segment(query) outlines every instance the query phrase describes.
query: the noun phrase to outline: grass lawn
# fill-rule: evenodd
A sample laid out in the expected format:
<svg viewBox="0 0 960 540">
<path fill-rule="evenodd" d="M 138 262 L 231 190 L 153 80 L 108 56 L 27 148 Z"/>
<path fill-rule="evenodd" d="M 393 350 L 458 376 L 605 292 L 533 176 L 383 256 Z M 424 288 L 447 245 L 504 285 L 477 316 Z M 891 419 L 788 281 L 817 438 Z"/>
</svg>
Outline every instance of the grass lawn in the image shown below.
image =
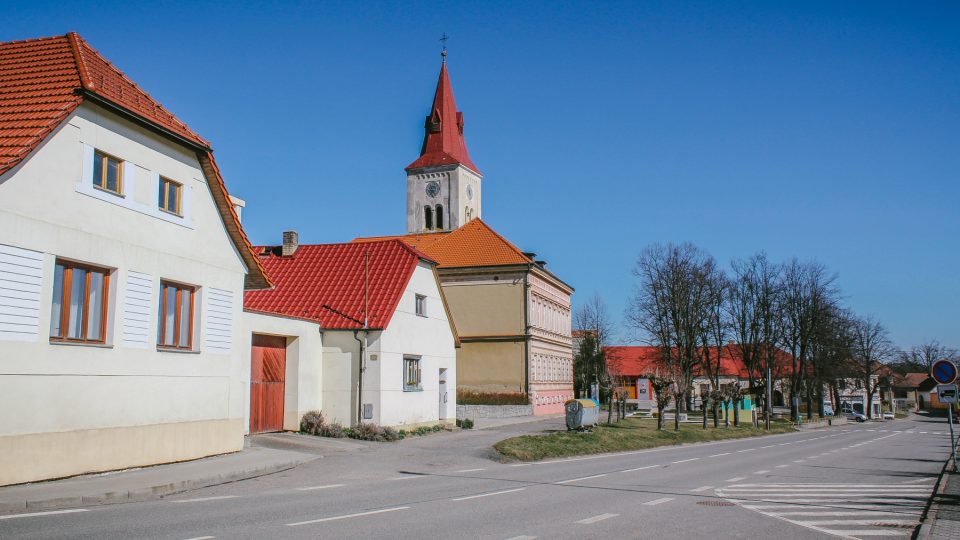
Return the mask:
<svg viewBox="0 0 960 540">
<path fill-rule="evenodd" d="M 591 432 L 562 432 L 540 435 L 526 435 L 506 439 L 495 444 L 494 448 L 505 457 L 525 461 L 535 461 L 541 459 L 643 449 L 669 445 L 750 437 L 774 433 L 793 432 L 794 428 L 788 422 L 774 421 L 769 432 L 747 426 L 723 428 L 725 427 L 703 429 L 701 424 L 682 424 L 679 432 L 673 431 L 673 422 L 668 420 L 663 431 L 656 431 L 656 419 L 644 419 L 630 418 L 610 426 L 600 425 Z"/>
</svg>

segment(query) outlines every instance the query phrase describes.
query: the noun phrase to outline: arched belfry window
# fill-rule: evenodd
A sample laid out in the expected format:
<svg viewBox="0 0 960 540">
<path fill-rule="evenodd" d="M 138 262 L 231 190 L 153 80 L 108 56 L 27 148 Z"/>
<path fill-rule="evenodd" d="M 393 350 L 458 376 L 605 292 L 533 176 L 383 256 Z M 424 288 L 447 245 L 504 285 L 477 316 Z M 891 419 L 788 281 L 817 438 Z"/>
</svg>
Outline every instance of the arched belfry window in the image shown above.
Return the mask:
<svg viewBox="0 0 960 540">
<path fill-rule="evenodd" d="M 435 209 L 436 217 L 436 229 L 444 229 L 443 210 L 443 205 L 436 205 L 436 211 Z"/>
<path fill-rule="evenodd" d="M 429 206 L 424 206 L 424 228 L 427 230 L 433 229 L 433 219 L 432 208 Z"/>
</svg>

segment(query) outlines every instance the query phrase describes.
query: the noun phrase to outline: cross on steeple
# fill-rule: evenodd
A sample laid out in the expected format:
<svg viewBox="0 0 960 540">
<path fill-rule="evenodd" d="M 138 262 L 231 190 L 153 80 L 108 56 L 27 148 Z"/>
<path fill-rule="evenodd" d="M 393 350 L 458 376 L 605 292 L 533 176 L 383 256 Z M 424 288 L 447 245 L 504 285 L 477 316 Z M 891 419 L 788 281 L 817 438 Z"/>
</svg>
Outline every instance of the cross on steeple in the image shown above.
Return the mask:
<svg viewBox="0 0 960 540">
<path fill-rule="evenodd" d="M 443 44 L 442 47 L 441 55 L 443 58 L 443 63 L 445 63 L 446 55 L 447 57 L 446 43 L 449 38 L 444 32 L 439 40 Z"/>
</svg>

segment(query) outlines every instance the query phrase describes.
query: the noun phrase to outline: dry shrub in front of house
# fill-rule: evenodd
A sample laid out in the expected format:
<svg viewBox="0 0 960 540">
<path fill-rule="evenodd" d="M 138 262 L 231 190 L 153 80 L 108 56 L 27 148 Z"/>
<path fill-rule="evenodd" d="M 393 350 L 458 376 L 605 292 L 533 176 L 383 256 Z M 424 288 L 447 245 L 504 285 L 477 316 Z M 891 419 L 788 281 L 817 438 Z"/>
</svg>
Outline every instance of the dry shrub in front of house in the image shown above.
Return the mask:
<svg viewBox="0 0 960 540">
<path fill-rule="evenodd" d="M 332 423 L 323 425 L 319 434 L 320 436 L 332 438 L 343 438 L 347 436 L 347 432 L 339 422 L 334 422 Z"/>
<path fill-rule="evenodd" d="M 324 418 L 322 412 L 318 410 L 312 410 L 304 414 L 300 423 L 300 430 L 301 432 L 313 435 L 321 435 L 321 431 L 324 425 Z"/>
<path fill-rule="evenodd" d="M 360 440 L 375 441 L 398 441 L 399 435 L 395 429 L 388 427 L 382 427 L 372 423 L 360 423 L 349 431 L 348 435 L 352 438 Z"/>
<path fill-rule="evenodd" d="M 529 405 L 529 400 L 525 394 L 517 392 L 476 392 L 472 391 L 458 390 L 456 398 L 457 404 L 462 405 Z"/>
</svg>

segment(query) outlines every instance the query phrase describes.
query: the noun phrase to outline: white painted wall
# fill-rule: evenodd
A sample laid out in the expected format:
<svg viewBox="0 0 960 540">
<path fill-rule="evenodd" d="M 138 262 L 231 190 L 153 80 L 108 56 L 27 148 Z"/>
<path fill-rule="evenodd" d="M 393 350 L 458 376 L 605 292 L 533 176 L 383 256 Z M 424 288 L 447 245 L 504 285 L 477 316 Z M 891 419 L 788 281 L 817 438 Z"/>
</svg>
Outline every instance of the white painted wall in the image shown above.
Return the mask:
<svg viewBox="0 0 960 540">
<path fill-rule="evenodd" d="M 0 326 L 0 456 L 0 484 L 209 455 L 242 449 L 246 394 L 240 353 L 249 347 L 249 335 L 231 331 L 240 318 L 245 267 L 227 233 L 194 153 L 92 105 L 82 105 L 29 158 L 0 177 L 0 291 L 11 291 L 0 304 L 17 304 L 16 317 L 31 324 Z M 106 346 L 52 344 L 48 339 L 54 267 L 58 257 L 111 269 Z M 159 286 L 162 278 L 196 286 L 194 352 L 157 351 L 156 345 Z M 93 190 L 90 183 L 93 147 L 125 160 L 124 198 Z M 186 194 L 183 219 L 170 216 L 155 209 L 159 174 L 182 183 Z M 28 275 L 15 287 L 3 287 L 17 273 Z M 197 428 L 216 436 L 182 438 Z M 114 439 L 90 430 L 120 429 Z"/>
<path fill-rule="evenodd" d="M 260 334 L 287 337 L 284 408 L 284 429 L 295 431 L 299 429 L 299 422 L 304 413 L 313 410 L 322 410 L 324 393 L 322 388 L 323 360 L 323 340 L 317 323 L 296 319 L 250 312 L 244 312 L 241 326 L 245 341 L 242 354 L 243 374 L 243 383 L 247 389 L 245 393 L 245 431 L 249 433 L 249 396 L 252 334 Z"/>
</svg>

